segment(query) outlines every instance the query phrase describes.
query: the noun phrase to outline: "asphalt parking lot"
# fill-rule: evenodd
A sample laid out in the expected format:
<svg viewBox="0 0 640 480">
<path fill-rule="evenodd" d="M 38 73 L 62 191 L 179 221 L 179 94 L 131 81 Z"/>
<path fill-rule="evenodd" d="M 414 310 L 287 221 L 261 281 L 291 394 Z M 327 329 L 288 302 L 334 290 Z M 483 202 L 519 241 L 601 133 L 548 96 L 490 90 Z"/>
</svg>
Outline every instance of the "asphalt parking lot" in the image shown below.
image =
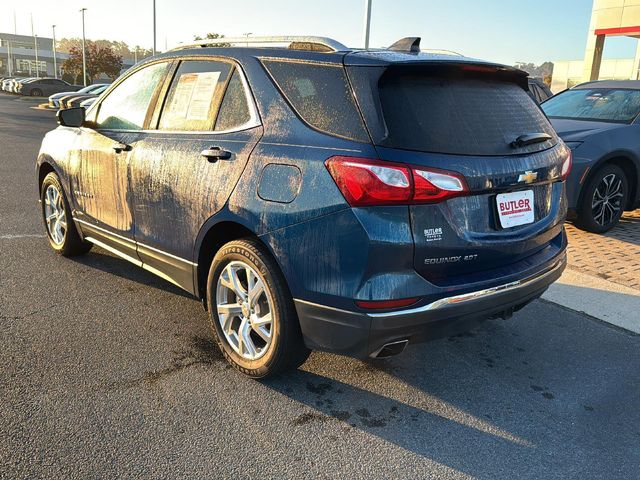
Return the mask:
<svg viewBox="0 0 640 480">
<path fill-rule="evenodd" d="M 298 372 L 262 383 L 245 379 L 228 367 L 213 345 L 205 314 L 199 303 L 164 281 L 95 247 L 86 257 L 70 260 L 55 255 L 48 247 L 38 213 L 34 163 L 43 133 L 55 126 L 54 113 L 29 108 L 35 104 L 0 93 L 0 386 L 2 393 L 0 432 L 0 476 L 7 478 L 222 478 L 238 476 L 272 478 L 603 478 L 638 479 L 640 459 L 640 338 L 549 302 L 537 301 L 507 321 L 489 321 L 472 333 L 408 348 L 404 355 L 384 361 L 364 362 L 316 352 Z"/>
</svg>

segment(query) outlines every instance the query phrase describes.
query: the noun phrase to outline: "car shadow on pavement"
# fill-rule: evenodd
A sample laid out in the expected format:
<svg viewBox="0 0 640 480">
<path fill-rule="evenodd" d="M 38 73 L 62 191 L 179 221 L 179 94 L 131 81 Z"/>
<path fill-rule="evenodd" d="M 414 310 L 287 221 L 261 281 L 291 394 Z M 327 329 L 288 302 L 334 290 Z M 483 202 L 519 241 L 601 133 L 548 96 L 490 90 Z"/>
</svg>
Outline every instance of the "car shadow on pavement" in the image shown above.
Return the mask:
<svg viewBox="0 0 640 480">
<path fill-rule="evenodd" d="M 166 292 L 195 300 L 195 298 L 187 292 L 178 287 L 139 267 L 127 261 L 109 253 L 95 245 L 89 253 L 78 257 L 73 257 L 72 260 L 78 263 L 140 284 L 144 286 L 152 287 Z"/>
<path fill-rule="evenodd" d="M 264 384 L 303 405 L 301 413 L 291 424 L 297 428 L 307 428 L 319 422 L 341 422 L 430 460 L 477 478 L 609 478 L 613 471 L 629 479 L 640 462 L 640 451 L 634 447 L 640 436 L 640 398 L 637 380 L 630 380 L 640 366 L 640 337 L 629 342 L 629 336 L 580 316 L 564 312 L 554 305 L 536 302 L 508 322 L 490 321 L 471 333 L 408 348 L 404 355 L 383 361 L 359 361 L 322 353 L 314 354 L 298 373 Z"/>
</svg>

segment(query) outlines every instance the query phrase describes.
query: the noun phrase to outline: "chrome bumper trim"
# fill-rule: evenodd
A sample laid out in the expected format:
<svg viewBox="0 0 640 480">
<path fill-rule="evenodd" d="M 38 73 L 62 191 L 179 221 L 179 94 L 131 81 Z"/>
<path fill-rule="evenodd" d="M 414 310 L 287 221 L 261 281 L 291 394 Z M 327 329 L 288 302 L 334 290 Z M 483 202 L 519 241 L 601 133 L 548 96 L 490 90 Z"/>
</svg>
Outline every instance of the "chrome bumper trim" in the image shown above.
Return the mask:
<svg viewBox="0 0 640 480">
<path fill-rule="evenodd" d="M 502 293 L 518 289 L 523 288 L 552 274 L 565 265 L 566 261 L 566 253 L 554 265 L 543 271 L 525 279 L 516 281 L 493 287 L 468 293 L 440 299 L 426 305 L 419 307 L 405 310 L 380 313 L 366 313 L 366 315 L 372 318 L 384 318 L 409 315 L 431 311 L 446 307 L 452 305 L 457 305 Z"/>
<path fill-rule="evenodd" d="M 526 287 L 531 284 L 544 279 L 544 278 L 553 274 L 558 270 L 564 267 L 566 263 L 566 253 L 554 264 L 545 270 L 527 278 L 489 288 L 454 296 L 442 298 L 424 306 L 403 310 L 378 313 L 360 312 L 346 310 L 319 304 L 299 299 L 294 299 L 296 302 L 337 312 L 353 315 L 360 315 L 372 318 L 387 318 L 398 317 L 422 313 L 441 309 L 453 305 L 458 305 L 480 299 L 484 299 L 499 294 Z"/>
</svg>

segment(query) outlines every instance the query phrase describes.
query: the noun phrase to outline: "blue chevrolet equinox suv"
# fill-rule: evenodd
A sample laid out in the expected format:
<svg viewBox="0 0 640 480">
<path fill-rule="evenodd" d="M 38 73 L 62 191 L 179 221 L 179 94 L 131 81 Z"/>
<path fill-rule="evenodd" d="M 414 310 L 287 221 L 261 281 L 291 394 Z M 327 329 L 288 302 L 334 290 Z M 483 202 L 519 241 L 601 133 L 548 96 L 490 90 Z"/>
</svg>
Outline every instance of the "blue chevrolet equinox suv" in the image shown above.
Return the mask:
<svg viewBox="0 0 640 480">
<path fill-rule="evenodd" d="M 406 345 L 459 333 L 488 318 L 507 317 L 541 295 L 566 267 L 565 180 L 571 168 L 571 154 L 528 93 L 527 74 L 516 69 L 444 52 L 419 51 L 419 38 L 404 38 L 385 50 L 357 50 L 322 37 L 275 37 L 269 38 L 208 40 L 155 56 L 126 71 L 86 112 L 81 107 L 58 112 L 59 127 L 45 136 L 36 166 L 42 215 L 51 248 L 65 256 L 80 255 L 97 245 L 177 285 L 204 302 L 218 346 L 232 365 L 250 377 L 261 378 L 302 365 L 311 350 L 323 350 L 361 358 L 390 356 L 402 352 Z"/>
</svg>

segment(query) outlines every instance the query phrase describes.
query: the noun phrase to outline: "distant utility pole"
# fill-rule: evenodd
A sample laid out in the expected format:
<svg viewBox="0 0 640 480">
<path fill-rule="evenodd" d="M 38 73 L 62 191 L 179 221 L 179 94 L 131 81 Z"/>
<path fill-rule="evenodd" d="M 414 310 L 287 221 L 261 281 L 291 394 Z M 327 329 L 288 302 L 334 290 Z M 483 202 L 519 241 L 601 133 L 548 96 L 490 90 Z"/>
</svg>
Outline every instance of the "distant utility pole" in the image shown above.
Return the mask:
<svg viewBox="0 0 640 480">
<path fill-rule="evenodd" d="M 33 19 L 33 15 L 31 13 L 31 23 L 32 35 L 34 38 L 35 58 L 36 74 L 36 78 L 39 78 L 39 72 L 38 53 L 38 49 L 37 36 L 34 31 Z"/>
<path fill-rule="evenodd" d="M 372 0 L 365 0 L 365 8 L 364 25 L 363 38 L 364 48 L 367 49 L 369 48 L 370 35 L 370 31 L 371 15 Z"/>
<path fill-rule="evenodd" d="M 156 55 L 156 0 L 153 0 L 153 44 L 152 55 Z"/>
<path fill-rule="evenodd" d="M 86 47 L 85 42 L 85 14 L 86 8 L 82 8 L 80 11 L 82 16 L 82 51 L 83 73 L 83 85 L 85 86 L 87 85 L 86 68 Z"/>
<path fill-rule="evenodd" d="M 137 55 L 138 50 L 138 46 L 136 45 L 134 48 L 134 64 L 137 64 L 138 60 Z"/>
<path fill-rule="evenodd" d="M 14 16 L 13 14 L 14 20 L 14 35 L 17 35 L 17 25 L 16 16 L 16 12 L 14 9 Z"/>
<path fill-rule="evenodd" d="M 7 41 L 8 62 L 9 71 L 8 72 L 9 76 L 13 76 L 13 61 L 11 49 L 11 41 Z"/>
<path fill-rule="evenodd" d="M 55 31 L 56 25 L 52 25 L 53 37 L 52 44 L 53 56 L 54 74 L 54 78 L 58 78 L 57 64 L 56 53 L 56 42 Z"/>
</svg>

